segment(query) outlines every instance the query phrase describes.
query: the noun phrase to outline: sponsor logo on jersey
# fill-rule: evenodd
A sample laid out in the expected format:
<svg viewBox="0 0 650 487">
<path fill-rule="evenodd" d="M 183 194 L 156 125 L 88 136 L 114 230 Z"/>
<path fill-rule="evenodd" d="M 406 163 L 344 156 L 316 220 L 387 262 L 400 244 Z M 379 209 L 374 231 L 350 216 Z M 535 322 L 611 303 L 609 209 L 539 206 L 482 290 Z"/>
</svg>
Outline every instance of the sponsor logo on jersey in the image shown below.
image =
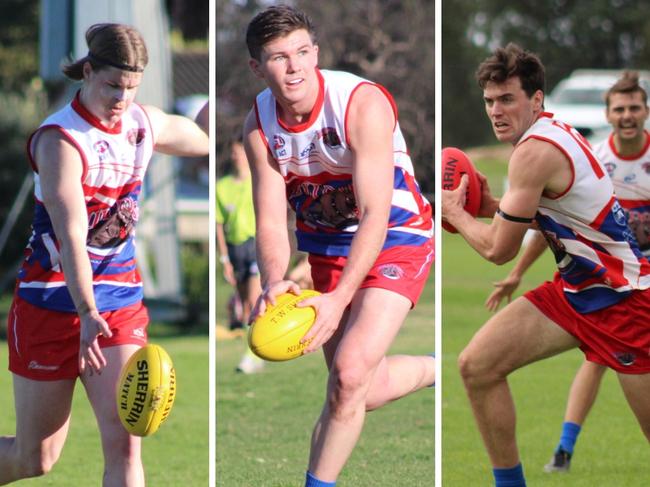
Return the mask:
<svg viewBox="0 0 650 487">
<path fill-rule="evenodd" d="M 394 280 L 398 280 L 402 278 L 405 273 L 403 269 L 399 266 L 395 264 L 386 264 L 379 266 L 378 270 L 380 274 L 389 279 Z"/>
<path fill-rule="evenodd" d="M 41 364 L 34 360 L 32 360 L 28 365 L 28 369 L 33 370 L 55 371 L 59 369 L 60 367 L 56 365 L 45 365 Z"/>
<path fill-rule="evenodd" d="M 633 174 L 626 175 L 624 178 L 624 182 L 627 184 L 631 184 L 635 183 L 636 179 L 636 174 L 632 173 Z"/>
<path fill-rule="evenodd" d="M 137 146 L 141 145 L 145 138 L 146 132 L 145 128 L 135 128 L 130 130 L 127 134 L 127 138 L 128 142 L 132 145 Z"/>
<path fill-rule="evenodd" d="M 626 217 L 625 212 L 618 201 L 615 201 L 612 207 L 612 212 L 614 219 L 618 225 L 627 226 L 627 221 Z"/>
<path fill-rule="evenodd" d="M 326 127 L 321 130 L 320 137 L 327 146 L 332 148 L 341 147 L 341 140 L 334 127 Z"/>
<path fill-rule="evenodd" d="M 308 146 L 303 149 L 300 153 L 300 158 L 303 158 L 307 156 L 315 149 L 315 145 L 314 143 L 310 143 Z"/>
</svg>

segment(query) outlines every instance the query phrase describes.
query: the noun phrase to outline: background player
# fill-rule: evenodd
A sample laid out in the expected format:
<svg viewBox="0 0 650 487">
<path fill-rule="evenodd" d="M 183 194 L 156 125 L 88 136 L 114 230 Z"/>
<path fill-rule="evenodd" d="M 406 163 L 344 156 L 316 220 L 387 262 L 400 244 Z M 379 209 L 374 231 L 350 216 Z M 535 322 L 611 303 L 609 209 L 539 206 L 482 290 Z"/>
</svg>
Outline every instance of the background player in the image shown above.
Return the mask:
<svg viewBox="0 0 650 487">
<path fill-rule="evenodd" d="M 190 119 L 166 114 L 159 109 L 133 103 L 149 57 L 143 39 L 134 28 L 119 24 L 96 24 L 86 32 L 89 55 L 63 68 L 65 75 L 83 82 L 73 101 L 44 121 L 28 142 L 28 152 L 35 176 L 36 205 L 32 233 L 8 318 L 9 367 L 13 374 L 17 435 L 0 437 L 0 484 L 47 473 L 59 457 L 68 432 L 75 379 L 80 378 L 98 421 L 104 456 L 103 486 L 144 486 L 144 473 L 140 456 L 140 438 L 129 435 L 119 421 L 115 397 L 116 383 L 123 365 L 137 348 L 147 343 L 148 312 L 142 303 L 142 287 L 135 260 L 134 227 L 138 219 L 138 199 L 145 170 L 154 150 L 180 156 L 205 156 L 209 150 L 208 136 Z"/>
<path fill-rule="evenodd" d="M 234 287 L 241 303 L 242 310 L 240 320 L 241 325 L 249 322 L 252 309 L 261 292 L 259 271 L 257 261 L 255 243 L 255 215 L 253 205 L 251 175 L 242 140 L 232 140 L 230 156 L 234 172 L 221 178 L 216 183 L 216 238 L 225 281 Z M 236 369 L 247 374 L 263 370 L 264 362 L 247 349 Z"/>
<path fill-rule="evenodd" d="M 333 486 L 361 432 L 366 412 L 435 382 L 434 360 L 428 356 L 384 356 L 410 309 L 415 304 L 425 282 L 433 257 L 431 207 L 419 192 L 390 96 L 378 85 L 346 73 L 318 70 L 318 51 L 311 21 L 302 13 L 284 5 L 265 10 L 251 21 L 247 33 L 251 69 L 269 86 L 257 98 L 244 126 L 244 141 L 252 170 L 257 226 L 258 257 L 262 275 L 263 293 L 256 312 L 260 313 L 276 296 L 286 291 L 299 292 L 297 284 L 286 279 L 290 254 L 285 207 L 287 200 L 296 213 L 298 249 L 309 253 L 314 285 L 324 295 L 303 301 L 317 310 L 317 320 L 303 340 L 314 339 L 305 351 L 312 352 L 323 346 L 326 362 L 330 372 L 325 405 L 313 432 L 306 486 Z"/>
<path fill-rule="evenodd" d="M 647 170 L 650 166 L 650 136 L 644 127 L 649 114 L 646 91 L 640 86 L 637 72 L 627 72 L 605 93 L 606 117 L 612 128 L 612 133 L 608 138 L 595 145 L 593 150 L 607 170 L 612 180 L 617 198 L 628 215 L 628 224 L 636 237 L 640 249 L 647 258 L 650 253 L 650 176 Z M 586 418 L 597 396 L 602 377 L 606 369 L 603 365 L 585 360 L 575 376 L 568 398 L 560 440 L 551 461 L 544 467 L 547 472 L 568 472 L 577 439 Z M 547 247 L 546 242 L 541 234 L 537 233 L 516 265 L 505 279 L 495 284 L 496 289 L 486 301 L 486 307 L 495 311 L 504 298 L 511 299 L 512 294 L 519 284 L 523 275 L 530 266 Z"/>
<path fill-rule="evenodd" d="M 626 223 L 623 211 L 614 197 L 611 181 L 584 139 L 573 129 L 543 112 L 544 92 L 544 69 L 538 57 L 510 43 L 506 48 L 499 48 L 478 67 L 477 78 L 482 88 L 486 111 L 497 139 L 515 145 L 508 164 L 508 188 L 500 201 L 493 198 L 485 185 L 480 216 L 493 217 L 490 224 L 481 223 L 463 210 L 468 180 L 465 176 L 456 191 L 442 191 L 442 214 L 480 255 L 494 263 L 502 264 L 515 257 L 527 230 L 534 221 L 551 245 L 559 270 L 553 282 L 548 282 L 514 301 L 499 312 L 479 330 L 459 357 L 459 366 L 476 420 L 492 464 L 496 486 L 524 486 L 525 482 L 515 437 L 515 409 L 506 376 L 522 366 L 578 346 L 585 352 L 587 358 L 615 369 L 627 399 L 646 436 L 650 438 L 650 359 L 645 352 L 648 348 L 649 279 L 650 267 L 639 251 Z"/>
</svg>

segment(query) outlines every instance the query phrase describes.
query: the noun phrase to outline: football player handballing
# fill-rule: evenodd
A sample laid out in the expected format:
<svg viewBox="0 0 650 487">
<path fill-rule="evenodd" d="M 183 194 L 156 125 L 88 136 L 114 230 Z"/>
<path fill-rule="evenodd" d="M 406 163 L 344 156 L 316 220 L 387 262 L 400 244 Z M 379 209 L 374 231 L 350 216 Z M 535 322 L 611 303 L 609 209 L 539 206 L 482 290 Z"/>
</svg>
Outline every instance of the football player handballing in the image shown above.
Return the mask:
<svg viewBox="0 0 650 487">
<path fill-rule="evenodd" d="M 310 19 L 303 13 L 287 6 L 276 6 L 259 13 L 249 24 L 247 35 L 251 70 L 269 86 L 259 94 L 245 123 L 244 140 L 252 171 L 257 227 L 257 248 L 264 292 L 257 305 L 258 314 L 280 294 L 287 291 L 300 292 L 296 283 L 286 280 L 290 254 L 286 214 L 287 199 L 296 214 L 298 249 L 309 253 L 315 289 L 324 294 L 302 302 L 317 309 L 317 320 L 303 340 L 313 339 L 306 350 L 311 353 L 322 347 L 329 372 L 326 400 L 313 432 L 306 486 L 333 486 L 361 434 L 366 412 L 434 383 L 435 361 L 431 356 L 385 356 L 407 314 L 421 295 L 434 255 L 433 249 L 431 207 L 419 192 L 391 96 L 381 86 L 348 73 L 318 69 L 318 48 Z"/>
<path fill-rule="evenodd" d="M 493 217 L 489 224 L 478 221 L 463 210 L 466 179 L 456 191 L 442 191 L 442 217 L 456 227 L 468 243 L 483 257 L 499 265 L 516 257 L 526 230 L 534 224 L 542 232 L 555 256 L 559 271 L 553 282 L 548 282 L 514 301 L 499 312 L 479 330 L 459 357 L 459 366 L 470 402 L 492 464 L 496 486 L 524 486 L 525 482 L 515 437 L 515 409 L 507 381 L 511 372 L 527 364 L 578 346 L 583 350 L 588 360 L 605 365 L 617 371 L 621 387 L 646 436 L 650 438 L 650 327 L 650 265 L 639 250 L 605 169 L 586 142 L 576 130 L 544 112 L 544 68 L 538 57 L 511 43 L 504 48 L 499 48 L 478 67 L 477 77 L 483 92 L 486 111 L 497 139 L 515 145 L 508 166 L 508 188 L 500 201 L 492 198 L 486 185 L 479 216 Z"/>
</svg>

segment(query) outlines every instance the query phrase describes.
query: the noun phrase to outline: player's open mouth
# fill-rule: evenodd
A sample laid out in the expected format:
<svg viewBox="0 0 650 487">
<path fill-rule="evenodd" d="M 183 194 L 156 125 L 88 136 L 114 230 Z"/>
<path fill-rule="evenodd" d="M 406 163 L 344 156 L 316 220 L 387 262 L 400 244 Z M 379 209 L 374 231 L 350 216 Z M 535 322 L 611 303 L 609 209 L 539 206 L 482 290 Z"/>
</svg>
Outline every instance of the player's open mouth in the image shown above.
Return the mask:
<svg viewBox="0 0 650 487">
<path fill-rule="evenodd" d="M 302 83 L 303 82 L 303 78 L 299 78 L 287 82 L 286 84 L 292 87 L 296 86 Z"/>
</svg>

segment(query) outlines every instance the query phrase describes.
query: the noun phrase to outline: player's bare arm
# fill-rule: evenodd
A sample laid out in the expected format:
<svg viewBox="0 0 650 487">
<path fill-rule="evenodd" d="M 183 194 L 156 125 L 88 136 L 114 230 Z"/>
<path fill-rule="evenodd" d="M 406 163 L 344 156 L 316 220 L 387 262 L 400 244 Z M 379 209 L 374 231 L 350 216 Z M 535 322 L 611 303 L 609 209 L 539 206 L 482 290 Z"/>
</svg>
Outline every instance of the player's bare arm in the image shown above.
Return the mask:
<svg viewBox="0 0 650 487">
<path fill-rule="evenodd" d="M 482 256 L 488 260 L 500 265 L 512 260 L 517 254 L 524 235 L 536 213 L 542 193 L 559 194 L 570 184 L 571 178 L 569 163 L 563 154 L 554 145 L 535 139 L 530 139 L 515 148 L 510 160 L 508 174 L 509 188 L 499 202 L 499 212 L 488 225 L 475 219 L 462 210 L 461 199 L 466 187 L 466 181 L 452 192 L 443 192 L 442 198 L 445 218 L 454 225 L 472 247 Z"/>
<path fill-rule="evenodd" d="M 347 261 L 340 280 L 335 290 L 330 293 L 304 301 L 302 305 L 313 305 L 317 311 L 317 320 L 303 340 L 306 341 L 314 337 L 305 352 L 315 351 L 332 336 L 338 325 L 345 308 L 350 302 L 361 283 L 376 260 L 385 240 L 390 212 L 394 176 L 392 136 L 396 121 L 393 109 L 385 95 L 374 85 L 362 85 L 352 99 L 349 110 L 347 131 L 349 135 L 349 143 L 355 156 L 352 175 L 354 190 L 359 212 L 359 225 L 352 242 Z"/>
<path fill-rule="evenodd" d="M 253 318 L 264 311 L 266 302 L 274 303 L 276 296 L 290 290 L 298 294 L 299 288 L 297 284 L 284 280 L 288 270 L 291 252 L 287 227 L 287 207 L 285 195 L 286 191 L 285 183 L 276 163 L 270 155 L 258 130 L 255 114 L 252 110 L 245 121 L 243 140 L 247 158 L 249 162 L 253 184 L 253 199 L 256 217 L 256 236 L 257 256 L 263 291 L 252 314 Z"/>
<path fill-rule="evenodd" d="M 35 157 L 40 177 L 43 202 L 49 214 L 60 248 L 61 262 L 67 286 L 79 315 L 81 322 L 80 370 L 83 371 L 87 365 L 98 372 L 107 365 L 97 341 L 98 334 L 111 337 L 111 332 L 106 323 L 99 314 L 94 300 L 92 270 L 86 247 L 86 241 L 88 230 L 88 220 L 81 181 L 83 166 L 80 154 L 57 130 L 47 130 L 36 140 Z"/>
<path fill-rule="evenodd" d="M 190 157 L 198 157 L 207 155 L 209 152 L 209 141 L 207 133 L 193 121 L 183 116 L 168 114 L 157 108 L 152 106 L 143 106 L 151 122 L 155 139 L 155 143 L 154 147 L 156 151 L 171 155 Z"/>
</svg>

